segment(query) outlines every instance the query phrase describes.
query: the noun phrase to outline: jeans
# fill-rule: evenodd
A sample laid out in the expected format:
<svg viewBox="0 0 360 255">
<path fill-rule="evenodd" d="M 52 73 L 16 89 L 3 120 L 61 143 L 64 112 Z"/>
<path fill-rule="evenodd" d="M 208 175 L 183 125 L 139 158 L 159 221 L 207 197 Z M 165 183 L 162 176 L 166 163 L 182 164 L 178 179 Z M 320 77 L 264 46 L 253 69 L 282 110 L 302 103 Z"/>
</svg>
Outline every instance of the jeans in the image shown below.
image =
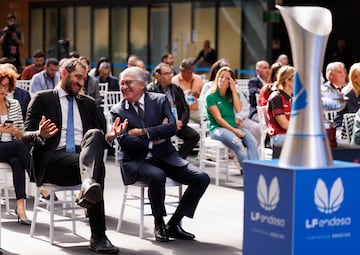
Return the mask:
<svg viewBox="0 0 360 255">
<path fill-rule="evenodd" d="M 283 143 L 284 145 L 284 139 L 285 141 L 286 134 L 280 134 L 272 136 L 271 137 L 271 146 L 274 147 L 274 146 L 278 147 L 282 147 Z"/>
<path fill-rule="evenodd" d="M 254 160 L 258 159 L 257 141 L 251 133 L 251 132 L 246 129 L 238 127 L 234 127 L 245 132 L 245 137 L 241 138 L 237 137 L 234 133 L 227 129 L 222 127 L 218 127 L 210 132 L 210 136 L 212 139 L 220 141 L 228 147 L 233 150 L 237 157 L 239 163 L 242 167 L 242 162 L 247 159 Z M 245 147 L 248 149 L 246 153 Z"/>
</svg>

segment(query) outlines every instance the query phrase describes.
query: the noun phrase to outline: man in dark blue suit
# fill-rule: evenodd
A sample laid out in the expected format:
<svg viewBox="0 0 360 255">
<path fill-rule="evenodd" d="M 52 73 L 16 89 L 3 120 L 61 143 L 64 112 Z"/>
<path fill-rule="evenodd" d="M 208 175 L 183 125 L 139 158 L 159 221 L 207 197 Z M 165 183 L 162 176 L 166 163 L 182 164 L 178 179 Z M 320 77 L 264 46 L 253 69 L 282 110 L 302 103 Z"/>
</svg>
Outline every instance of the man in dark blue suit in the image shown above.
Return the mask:
<svg viewBox="0 0 360 255">
<path fill-rule="evenodd" d="M 14 93 L 14 99 L 16 99 L 19 101 L 22 111 L 23 119 L 25 120 L 27 108 L 31 99 L 30 94 L 27 90 L 17 87 L 16 86 Z"/>
<path fill-rule="evenodd" d="M 155 222 L 155 240 L 164 242 L 169 241 L 169 237 L 188 240 L 192 240 L 196 237 L 181 228 L 180 221 L 185 216 L 192 218 L 198 203 L 205 191 L 210 181 L 209 176 L 198 168 L 180 157 L 178 153 L 171 143 L 170 138 L 175 135 L 177 130 L 176 122 L 166 95 L 157 93 L 146 92 L 146 79 L 144 71 L 137 67 L 129 67 L 120 74 L 120 88 L 123 94 L 124 98 L 120 103 L 114 106 L 111 112 L 115 121 L 111 131 L 105 136 L 109 142 L 117 137 L 123 152 L 122 159 L 120 163 L 123 180 L 125 185 L 129 185 L 139 181 L 145 182 L 149 187 L 149 197 Z M 175 212 L 166 226 L 163 219 L 166 214 L 164 202 L 166 176 L 188 186 Z M 120 118 L 127 123 L 127 130 L 121 134 L 115 130 Z"/>
<path fill-rule="evenodd" d="M 259 95 L 260 91 L 260 90 L 267 81 L 270 73 L 270 67 L 268 62 L 264 60 L 262 60 L 257 62 L 255 67 L 256 71 L 256 76 L 252 77 L 248 82 L 249 94 L 250 109 L 249 118 L 254 121 L 259 122 L 257 110 L 257 96 Z"/>
</svg>

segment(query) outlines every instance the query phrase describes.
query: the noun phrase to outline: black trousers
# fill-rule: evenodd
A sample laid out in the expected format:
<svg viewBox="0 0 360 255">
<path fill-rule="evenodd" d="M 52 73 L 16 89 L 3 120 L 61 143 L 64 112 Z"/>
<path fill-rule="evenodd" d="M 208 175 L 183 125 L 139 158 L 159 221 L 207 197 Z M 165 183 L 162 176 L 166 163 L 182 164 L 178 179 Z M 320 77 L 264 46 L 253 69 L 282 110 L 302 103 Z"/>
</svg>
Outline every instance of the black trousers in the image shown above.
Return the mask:
<svg viewBox="0 0 360 255">
<path fill-rule="evenodd" d="M 30 169 L 30 162 L 31 156 L 28 150 L 22 141 L 16 140 L 8 142 L 0 142 L 0 162 L 5 162 L 9 163 L 12 169 L 13 179 L 13 183 L 15 190 L 16 199 L 26 198 L 25 187 L 25 172 Z"/>
<path fill-rule="evenodd" d="M 179 153 L 182 158 L 186 159 L 187 156 L 192 152 L 193 148 L 197 145 L 200 138 L 199 133 L 192 128 L 187 126 L 184 126 L 182 129 L 178 130 L 178 131 L 176 135 L 177 136 L 183 140 L 183 144 L 181 145 L 179 149 Z"/>
<path fill-rule="evenodd" d="M 166 212 L 164 203 L 165 197 L 165 188 L 166 176 L 180 183 L 188 185 L 176 210 L 175 213 L 192 218 L 194 214 L 199 201 L 209 184 L 210 180 L 208 175 L 197 167 L 191 164 L 181 167 L 170 165 L 153 158 L 145 161 L 138 173 L 138 180 L 144 182 L 149 185 L 148 192 L 150 202 L 153 216 L 157 217 L 166 216 Z"/>
<path fill-rule="evenodd" d="M 103 132 L 97 129 L 91 129 L 86 132 L 83 138 L 80 148 L 77 148 L 77 153 L 69 153 L 64 150 L 66 149 L 59 150 L 54 152 L 49 160 L 46 174 L 44 179 L 44 183 L 50 183 L 64 186 L 71 185 L 76 185 L 82 183 L 82 180 L 89 177 L 94 179 L 104 189 L 105 168 L 103 160 L 104 148 L 104 137 Z M 106 229 L 105 224 L 105 220 L 104 201 L 102 200 L 98 203 L 94 204 L 91 208 L 87 209 L 91 231 L 92 235 L 100 235 L 104 234 Z"/>
</svg>

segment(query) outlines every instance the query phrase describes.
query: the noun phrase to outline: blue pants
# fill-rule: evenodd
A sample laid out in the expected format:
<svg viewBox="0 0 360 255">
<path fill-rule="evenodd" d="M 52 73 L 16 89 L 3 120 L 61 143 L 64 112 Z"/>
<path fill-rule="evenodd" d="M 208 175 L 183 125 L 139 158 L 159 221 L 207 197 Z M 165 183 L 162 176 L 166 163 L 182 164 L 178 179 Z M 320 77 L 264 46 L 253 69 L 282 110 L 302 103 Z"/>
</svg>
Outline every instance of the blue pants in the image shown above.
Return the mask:
<svg viewBox="0 0 360 255">
<path fill-rule="evenodd" d="M 258 155 L 257 142 L 255 138 L 251 133 L 251 132 L 244 128 L 236 127 L 235 128 L 239 129 L 246 133 L 244 138 L 240 138 L 234 133 L 227 129 L 222 127 L 218 127 L 210 132 L 210 137 L 215 140 L 221 141 L 225 145 L 234 151 L 237 157 L 239 163 L 242 167 L 243 160 L 248 159 L 254 160 L 258 159 Z M 246 153 L 245 147 L 248 149 Z"/>
</svg>

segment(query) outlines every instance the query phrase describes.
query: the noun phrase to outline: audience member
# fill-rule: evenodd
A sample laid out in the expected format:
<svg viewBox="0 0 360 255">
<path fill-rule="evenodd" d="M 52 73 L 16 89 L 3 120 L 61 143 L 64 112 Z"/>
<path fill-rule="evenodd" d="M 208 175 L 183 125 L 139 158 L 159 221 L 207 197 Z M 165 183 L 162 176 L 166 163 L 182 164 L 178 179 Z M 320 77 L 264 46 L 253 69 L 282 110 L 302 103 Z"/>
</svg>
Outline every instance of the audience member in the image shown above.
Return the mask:
<svg viewBox="0 0 360 255">
<path fill-rule="evenodd" d="M 229 67 L 225 66 L 220 68 L 216 75 L 213 87 L 206 97 L 206 107 L 209 124 L 210 137 L 213 139 L 218 140 L 234 151 L 240 166 L 243 166 L 243 160 L 250 159 L 258 159 L 257 141 L 251 133 L 251 132 L 244 128 L 241 122 L 240 112 L 241 110 L 241 103 L 235 80 L 235 74 Z"/>
<path fill-rule="evenodd" d="M 249 90 L 250 112 L 250 119 L 255 120 L 253 121 L 259 122 L 257 110 L 257 98 L 260 92 L 260 90 L 265 84 L 269 77 L 270 67 L 268 62 L 264 60 L 262 60 L 257 62 L 255 66 L 256 72 L 256 76 L 253 77 L 249 80 L 248 85 Z"/>
<path fill-rule="evenodd" d="M 271 66 L 268 79 L 266 82 L 266 84 L 260 89 L 259 98 L 258 102 L 259 106 L 266 106 L 270 95 L 275 88 L 274 83 L 275 83 L 277 79 L 277 76 L 278 70 L 284 65 L 279 62 L 276 62 L 271 65 Z"/>
<path fill-rule="evenodd" d="M 249 103 L 244 94 L 241 90 L 237 87 L 241 103 L 241 111 L 238 116 L 244 128 L 250 131 L 257 141 L 257 142 L 260 147 L 261 136 L 260 125 L 256 122 L 250 119 L 249 118 L 249 114 L 250 108 Z M 221 67 L 225 66 L 230 67 L 230 63 L 225 59 L 220 59 L 213 64 L 210 73 L 209 81 L 206 83 L 204 85 L 199 98 L 199 106 L 201 111 L 205 111 L 204 103 L 205 99 L 208 94 L 210 89 L 214 87 L 214 81 L 216 74 L 220 69 Z"/>
<path fill-rule="evenodd" d="M 31 97 L 29 91 L 19 87 L 15 84 L 15 88 L 14 91 L 10 92 L 10 90 L 7 94 L 7 97 L 15 99 L 19 101 L 21 107 L 23 118 L 24 121 L 25 119 L 26 113 L 28 105 L 31 99 Z M 17 73 L 18 73 L 18 71 L 15 66 L 11 63 L 10 59 L 4 57 L 0 59 L 0 63 L 1 67 L 11 68 L 12 69 Z"/>
<path fill-rule="evenodd" d="M 38 187 L 44 183 L 51 183 L 64 186 L 82 183 L 81 190 L 78 194 L 77 203 L 86 208 L 91 230 L 90 249 L 100 253 L 118 253 L 118 248 L 113 246 L 106 236 L 105 215 L 103 194 L 105 170 L 103 159 L 104 149 L 104 136 L 100 128 L 99 121 L 94 114 L 96 107 L 94 100 L 89 97 L 78 93 L 83 88 L 87 73 L 87 67 L 74 57 L 66 61 L 60 71 L 61 77 L 58 85 L 54 90 L 44 91 L 36 94 L 29 107 L 25 124 L 25 131 L 23 135 L 23 140 L 33 145 L 33 170 Z"/>
<path fill-rule="evenodd" d="M 104 62 L 108 62 L 110 63 L 109 59 L 105 57 L 100 57 L 96 64 L 96 67 L 95 67 L 90 70 L 88 74 L 94 77 L 100 76 L 99 75 L 99 68 L 100 64 Z M 112 75 L 111 72 L 110 75 Z"/>
<path fill-rule="evenodd" d="M 0 31 L 0 44 L 2 45 L 3 57 L 6 57 L 10 59 L 12 64 L 16 67 L 19 72 L 21 72 L 22 68 L 20 60 L 20 55 L 19 46 L 23 45 L 23 37 L 21 32 L 17 30 L 16 16 L 12 13 L 7 16 L 6 22 L 6 26 L 1 30 Z"/>
<path fill-rule="evenodd" d="M 104 110 L 102 106 L 103 100 L 104 99 L 100 96 L 98 80 L 92 76 L 88 75 L 85 81 L 85 84 L 83 88 L 83 93 L 92 97 L 95 101 L 97 111 L 96 112 L 99 119 L 101 123 L 101 128 L 105 134 L 107 131 L 107 123 L 104 114 Z M 80 55 L 79 59 L 87 68 L 87 72 L 91 71 L 90 70 L 90 64 L 89 60 L 85 57 Z"/>
<path fill-rule="evenodd" d="M 110 62 L 104 62 L 99 65 L 99 69 L 98 70 L 99 74 L 96 78 L 99 84 L 100 83 L 108 83 L 108 91 L 119 91 L 119 83 L 117 78 L 111 75 L 111 66 Z"/>
<path fill-rule="evenodd" d="M 172 68 L 174 76 L 175 74 L 176 76 L 176 72 L 174 68 L 174 56 L 171 52 L 163 54 L 161 58 L 161 62 L 167 64 Z"/>
<path fill-rule="evenodd" d="M 289 60 L 287 55 L 285 54 L 280 54 L 277 59 L 276 62 L 280 63 L 282 65 L 289 65 Z"/>
<path fill-rule="evenodd" d="M 182 158 L 186 159 L 188 155 L 190 155 L 193 149 L 197 144 L 200 138 L 199 133 L 192 128 L 187 125 L 189 118 L 190 114 L 189 107 L 185 99 L 184 94 L 182 90 L 178 85 L 171 83 L 171 79 L 173 74 L 172 69 L 169 64 L 161 63 L 154 68 L 156 81 L 152 83 L 147 86 L 147 90 L 150 92 L 162 93 L 166 95 L 170 103 L 172 111 L 176 120 L 177 127 L 177 131 L 176 136 L 184 140 L 179 149 L 179 154 Z"/>
<path fill-rule="evenodd" d="M 189 105 L 190 111 L 190 119 L 194 122 L 200 124 L 200 117 L 198 99 L 202 89 L 204 83 L 201 77 L 194 73 L 194 67 L 192 63 L 191 59 L 184 59 L 180 66 L 180 73 L 176 75 L 172 78 L 172 83 L 176 84 L 180 86 L 184 92 L 186 100 Z"/>
<path fill-rule="evenodd" d="M 59 67 L 59 61 L 55 58 L 48 58 L 45 63 L 45 70 L 42 71 L 38 73 L 33 76 L 30 83 L 31 93 L 35 93 L 42 90 L 54 89 L 59 80 L 59 75 L 58 71 Z"/>
<path fill-rule="evenodd" d="M 359 110 L 360 106 L 360 63 L 356 63 L 351 66 L 349 74 L 349 84 L 345 87 L 342 90 L 342 92 L 347 99 L 345 108 L 336 114 L 334 121 L 334 123 L 335 127 L 340 128 L 342 125 L 343 119 L 343 115 L 346 113 L 355 113 Z"/>
<path fill-rule="evenodd" d="M 24 125 L 20 104 L 17 100 L 6 97 L 8 92 L 13 92 L 15 88 L 15 83 L 18 76 L 17 72 L 9 66 L 3 63 L 0 67 L 0 145 L 0 162 L 6 162 L 10 164 L 12 170 L 16 199 L 16 205 L 15 212 L 18 218 L 18 222 L 23 225 L 30 225 L 31 221 L 27 219 L 25 204 L 26 195 L 25 190 L 26 170 L 30 171 L 30 161 L 31 157 L 29 152 L 24 143 L 21 141 L 22 137 L 22 132 Z"/>
<path fill-rule="evenodd" d="M 139 67 L 144 71 L 146 76 L 146 80 L 147 84 L 151 83 L 152 81 L 150 72 L 145 69 L 145 66 L 143 60 L 139 59 L 135 62 L 135 66 Z"/>
<path fill-rule="evenodd" d="M 215 63 L 217 59 L 217 55 L 215 50 L 214 49 L 210 47 L 210 42 L 209 40 L 205 40 L 203 44 L 203 49 L 199 52 L 197 56 L 193 62 L 193 65 L 197 67 L 211 67 L 211 65 Z"/>
<path fill-rule="evenodd" d="M 127 65 L 128 67 L 132 67 L 136 66 L 136 61 L 139 60 L 139 57 L 135 55 L 134 56 L 133 54 L 128 57 Z"/>
<path fill-rule="evenodd" d="M 75 51 L 71 51 L 70 53 L 69 51 L 67 58 L 80 58 L 80 56 L 79 52 Z"/>
<path fill-rule="evenodd" d="M 117 137 L 123 151 L 123 158 L 120 163 L 124 184 L 129 185 L 139 181 L 145 182 L 149 187 L 149 197 L 155 222 L 154 232 L 156 241 L 167 242 L 171 238 L 192 240 L 196 237 L 182 228 L 180 222 L 184 216 L 192 218 L 200 199 L 204 193 L 210 181 L 209 176 L 198 168 L 180 157 L 169 139 L 176 134 L 176 122 L 168 100 L 166 96 L 158 93 L 150 93 L 146 91 L 145 73 L 139 67 L 129 67 L 120 74 L 120 85 L 124 100 L 113 107 L 112 112 L 114 123 L 112 131 L 105 136 L 109 142 Z M 166 176 L 188 186 L 178 206 L 166 226 L 163 218 L 166 214 L 164 202 Z M 120 136 L 116 129 L 120 119 L 128 122 L 126 131 Z"/>
<path fill-rule="evenodd" d="M 44 52 L 40 50 L 36 50 L 33 55 L 32 60 L 32 64 L 29 65 L 24 68 L 21 74 L 21 80 L 30 80 L 33 76 L 35 74 L 44 70 L 44 66 L 45 54 Z"/>
<path fill-rule="evenodd" d="M 268 100 L 267 118 L 268 120 L 268 132 L 271 138 L 271 146 L 281 147 L 284 142 L 286 132 L 289 124 L 291 109 L 291 101 L 293 90 L 295 69 L 291 66 L 283 66 L 278 70 L 277 80 L 275 83 L 276 90 L 272 92 Z"/>
<path fill-rule="evenodd" d="M 344 63 L 340 62 L 332 62 L 327 65 L 326 70 L 326 77 L 327 81 L 324 84 L 324 86 L 329 86 L 341 92 L 343 87 L 346 85 L 347 71 L 345 66 Z"/>
</svg>

